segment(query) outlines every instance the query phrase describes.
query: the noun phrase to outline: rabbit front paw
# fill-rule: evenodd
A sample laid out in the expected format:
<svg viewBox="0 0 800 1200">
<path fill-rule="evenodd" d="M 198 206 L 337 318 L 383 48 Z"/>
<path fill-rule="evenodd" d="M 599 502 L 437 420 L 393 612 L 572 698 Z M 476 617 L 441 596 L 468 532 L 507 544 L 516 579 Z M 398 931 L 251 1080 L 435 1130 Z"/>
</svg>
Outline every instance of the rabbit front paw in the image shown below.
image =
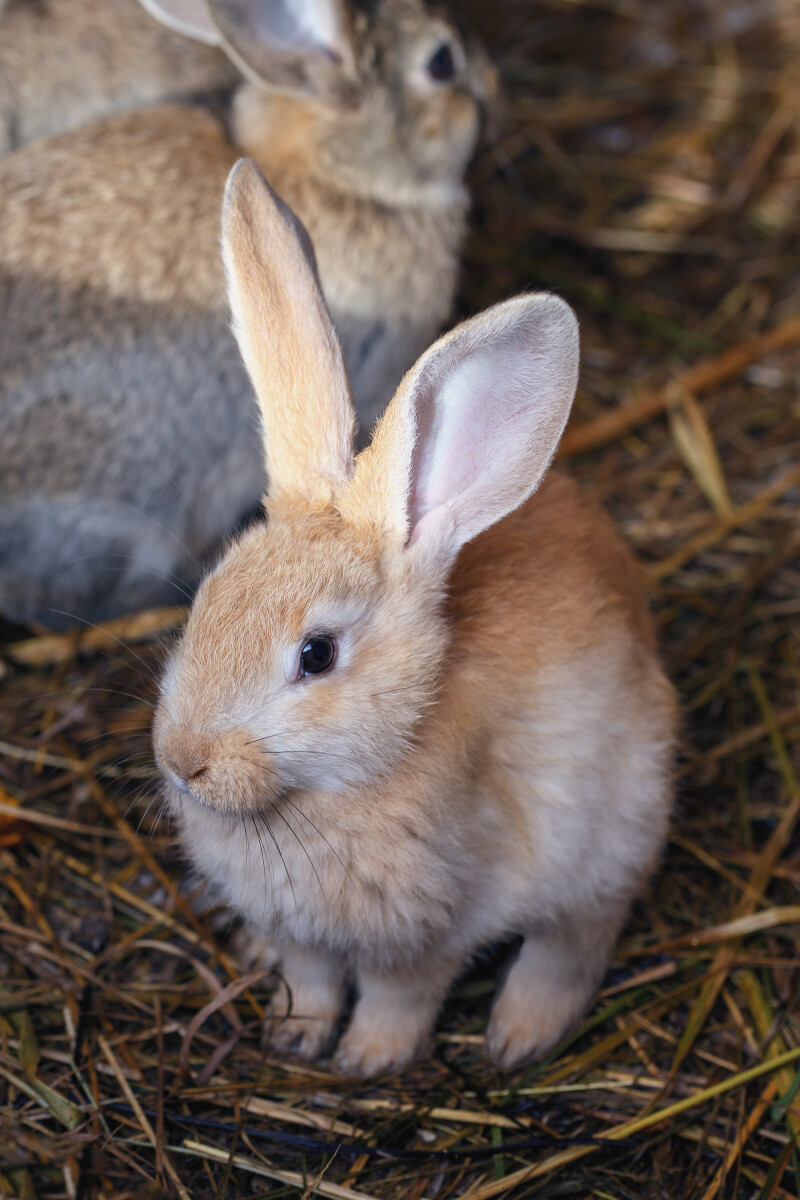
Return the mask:
<svg viewBox="0 0 800 1200">
<path fill-rule="evenodd" d="M 297 946 L 282 947 L 280 959 L 281 983 L 271 998 L 264 1027 L 263 1044 L 276 1055 L 310 1060 L 321 1057 L 332 1041 L 344 1003 L 346 977 L 343 963 L 325 951 Z"/>
<path fill-rule="evenodd" d="M 333 1069 L 344 1076 L 363 1078 L 402 1069 L 427 1050 L 438 1010 L 458 965 L 444 961 L 419 965 L 419 969 L 382 973 L 362 970 L 358 976 L 359 997 L 349 1026 L 341 1041 L 332 1063 Z"/>
<path fill-rule="evenodd" d="M 526 939 L 494 1003 L 486 1037 L 489 1056 L 499 1069 L 509 1070 L 527 1061 L 543 1057 L 568 1035 L 579 1022 L 589 1005 L 604 968 L 606 951 L 605 939 L 598 936 L 593 953 L 580 946 L 576 949 L 574 942 L 557 930 L 553 936 L 533 936 Z"/>
<path fill-rule="evenodd" d="M 343 1037 L 332 1062 L 333 1069 L 340 1075 L 350 1078 L 366 1078 L 389 1072 L 399 1071 L 421 1055 L 428 1042 L 429 1024 L 427 1018 L 422 1022 L 398 1022 L 392 1019 L 376 1023 L 358 1020 L 355 1015 L 353 1024 Z"/>
<path fill-rule="evenodd" d="M 309 1061 L 322 1057 L 332 1039 L 339 1014 L 338 1008 L 325 1013 L 313 1014 L 273 1016 L 268 1013 L 264 1028 L 263 1044 L 275 1057 L 292 1058 Z"/>
<path fill-rule="evenodd" d="M 523 1004 L 503 991 L 494 1006 L 486 1036 L 488 1054 L 493 1063 L 501 1070 L 509 1070 L 545 1055 L 560 1041 L 573 1022 L 564 1022 L 560 996 L 545 985 L 542 989 L 530 991 Z"/>
</svg>

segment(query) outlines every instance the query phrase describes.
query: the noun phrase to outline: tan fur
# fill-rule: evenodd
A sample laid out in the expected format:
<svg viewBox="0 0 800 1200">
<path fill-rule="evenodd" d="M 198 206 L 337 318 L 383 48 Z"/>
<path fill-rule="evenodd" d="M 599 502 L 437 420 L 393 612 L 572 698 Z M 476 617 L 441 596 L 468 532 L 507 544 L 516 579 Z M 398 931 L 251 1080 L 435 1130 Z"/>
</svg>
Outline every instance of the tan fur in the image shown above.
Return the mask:
<svg viewBox="0 0 800 1200">
<path fill-rule="evenodd" d="M 318 280 L 301 270 L 306 256 L 314 257 L 310 243 L 303 249 L 297 240 L 270 238 L 258 204 L 264 186 L 251 162 L 242 163 L 239 178 L 252 177 L 239 188 L 238 203 L 223 217 L 234 232 L 225 242 L 228 278 L 234 316 L 244 311 L 257 328 L 274 328 L 283 352 L 275 356 L 273 342 L 254 337 L 247 339 L 246 366 L 254 384 L 264 427 L 270 493 L 278 504 L 285 493 L 313 501 L 318 498 L 320 478 L 323 483 L 321 498 L 331 500 L 333 487 L 346 479 L 350 467 L 353 424 L 342 351 L 320 292 Z M 342 394 L 334 398 L 334 411 L 344 418 L 334 423 L 325 419 L 332 398 L 326 394 L 330 379 L 341 381 Z M 330 432 L 320 456 L 317 440 L 308 436 L 308 424 Z M 269 273 L 259 270 L 259 263 L 270 261 Z M 299 236 L 307 240 L 304 229 L 298 227 Z M 287 220 L 294 220 L 290 210 L 286 209 Z"/>
<path fill-rule="evenodd" d="M 22 278 L 30 276 L 67 289 L 89 288 L 104 296 L 150 304 L 169 303 L 174 310 L 226 309 L 224 279 L 219 253 L 219 208 L 226 178 L 241 152 L 210 113 L 176 106 L 122 114 L 107 121 L 92 124 L 7 159 L 0 171 L 0 270 Z M 314 145 L 288 165 L 283 162 L 281 143 L 259 159 L 275 189 L 302 217 L 313 242 L 329 304 L 336 311 L 338 298 L 362 315 L 379 313 L 400 321 L 416 314 L 426 321 L 444 321 L 457 267 L 454 251 L 462 229 L 463 199 L 455 214 L 383 210 L 377 203 L 340 193 L 309 169 Z M 417 260 L 419 237 L 426 249 Z"/>
<path fill-rule="evenodd" d="M 219 199 L 237 153 L 218 121 L 207 112 L 174 106 L 127 113 L 90 125 L 7 158 L 0 168 L 0 271 L 22 280 L 37 279 L 68 292 L 89 289 L 109 300 L 122 299 L 147 305 L 170 304 L 175 309 L 224 309 L 224 279 L 218 253 Z"/>
<path fill-rule="evenodd" d="M 0 154 L 37 139 L 74 128 L 89 120 L 128 108 L 232 87 L 241 79 L 237 70 L 220 50 L 194 42 L 157 24 L 141 7 L 138 0 L 13 0 L 0 10 Z"/>
<path fill-rule="evenodd" d="M 548 1049 L 580 1018 L 602 976 L 632 899 L 657 864 L 668 821 L 675 708 L 673 693 L 659 666 L 637 572 L 607 519 L 566 480 L 553 475 L 526 501 L 552 454 L 575 387 L 575 323 L 562 301 L 534 295 L 499 306 L 441 339 L 409 374 L 355 468 L 310 498 L 306 485 L 285 488 L 268 525 L 246 533 L 202 586 L 165 678 L 153 736 L 187 851 L 195 863 L 270 948 L 264 956 L 280 963 L 295 1002 L 276 996 L 268 1032 L 279 1051 L 314 1056 L 330 1041 L 348 978 L 354 977 L 360 998 L 334 1058 L 339 1071 L 364 1075 L 403 1065 L 424 1048 L 451 981 L 479 948 L 516 932 L 526 939 L 495 1003 L 487 1037 L 494 1060 L 507 1067 Z M 251 170 L 239 166 L 229 185 L 224 241 L 232 279 L 231 300 L 244 358 L 288 345 L 287 364 L 306 353 L 303 371 L 326 383 L 327 402 L 294 389 L 259 393 L 269 425 L 307 417 L 305 469 L 325 473 L 327 439 L 350 411 L 336 358 L 318 352 L 326 315 L 304 301 L 314 276 L 291 222 Z M 326 674 L 299 677 L 299 655 L 306 638 L 325 632 L 337 639 L 339 657 Z M 469 410 L 453 446 L 426 483 L 426 453 Z M 249 297 L 254 278 L 287 299 L 279 317 Z M 526 453 L 499 455 L 506 423 Z M 483 532 L 475 533 L 475 495 L 483 507 Z M 257 214 L 259 236 L 246 230 Z"/>
</svg>

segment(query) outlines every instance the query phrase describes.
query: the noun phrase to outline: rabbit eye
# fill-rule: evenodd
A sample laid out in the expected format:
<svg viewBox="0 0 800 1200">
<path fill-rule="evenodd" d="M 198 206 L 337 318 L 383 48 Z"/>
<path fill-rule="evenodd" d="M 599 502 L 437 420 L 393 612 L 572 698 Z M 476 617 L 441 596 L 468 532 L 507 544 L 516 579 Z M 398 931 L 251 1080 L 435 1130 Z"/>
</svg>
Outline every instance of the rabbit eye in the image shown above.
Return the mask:
<svg viewBox="0 0 800 1200">
<path fill-rule="evenodd" d="M 336 656 L 336 644 L 332 637 L 325 635 L 310 637 L 303 647 L 300 658 L 301 675 L 318 674 L 324 672 L 332 666 Z"/>
<path fill-rule="evenodd" d="M 428 61 L 427 70 L 431 78 L 438 82 L 446 82 L 452 80 L 455 74 L 455 62 L 451 45 L 443 42 Z"/>
</svg>

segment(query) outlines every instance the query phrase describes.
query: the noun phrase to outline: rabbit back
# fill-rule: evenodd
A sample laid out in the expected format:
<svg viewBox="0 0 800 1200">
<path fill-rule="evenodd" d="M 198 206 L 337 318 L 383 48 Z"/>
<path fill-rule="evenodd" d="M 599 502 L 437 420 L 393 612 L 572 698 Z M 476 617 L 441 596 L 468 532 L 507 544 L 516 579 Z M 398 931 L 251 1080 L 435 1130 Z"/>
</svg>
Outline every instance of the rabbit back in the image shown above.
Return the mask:
<svg viewBox="0 0 800 1200">
<path fill-rule="evenodd" d="M 513 833 L 507 851 L 514 870 L 536 879 L 538 911 L 555 915 L 568 904 L 598 905 L 617 896 L 626 905 L 651 875 L 661 852 L 672 801 L 672 764 L 677 717 L 674 693 L 659 664 L 653 629 L 636 566 L 606 515 L 569 480 L 553 472 L 524 506 L 465 546 L 456 565 L 448 600 L 449 635 L 463 661 L 449 693 L 449 729 L 456 730 L 455 714 L 468 714 L 467 727 L 492 727 L 478 766 L 483 794 L 506 807 L 505 827 Z"/>
<path fill-rule="evenodd" d="M 37 0 L 14 0 L 0 10 L 0 153 L 77 126 L 92 119 L 138 105 L 230 89 L 241 76 L 221 50 L 187 38 L 160 25 L 134 0 L 49 0 L 45 5 Z"/>
</svg>

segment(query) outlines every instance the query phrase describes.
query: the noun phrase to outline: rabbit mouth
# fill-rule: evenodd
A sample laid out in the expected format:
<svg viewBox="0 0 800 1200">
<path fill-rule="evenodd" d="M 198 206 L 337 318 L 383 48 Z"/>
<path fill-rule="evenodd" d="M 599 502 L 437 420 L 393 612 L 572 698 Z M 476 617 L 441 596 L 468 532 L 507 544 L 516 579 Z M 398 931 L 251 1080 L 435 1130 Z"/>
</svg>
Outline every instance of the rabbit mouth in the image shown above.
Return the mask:
<svg viewBox="0 0 800 1200">
<path fill-rule="evenodd" d="M 175 772 L 165 766 L 162 769 L 166 781 L 169 786 L 182 795 L 191 795 L 192 791 L 189 783 Z"/>
</svg>

